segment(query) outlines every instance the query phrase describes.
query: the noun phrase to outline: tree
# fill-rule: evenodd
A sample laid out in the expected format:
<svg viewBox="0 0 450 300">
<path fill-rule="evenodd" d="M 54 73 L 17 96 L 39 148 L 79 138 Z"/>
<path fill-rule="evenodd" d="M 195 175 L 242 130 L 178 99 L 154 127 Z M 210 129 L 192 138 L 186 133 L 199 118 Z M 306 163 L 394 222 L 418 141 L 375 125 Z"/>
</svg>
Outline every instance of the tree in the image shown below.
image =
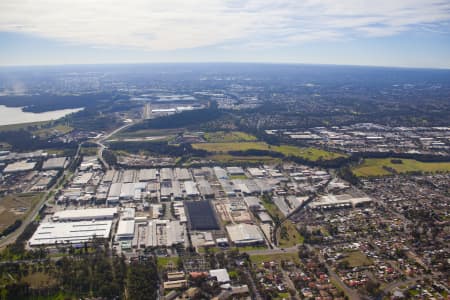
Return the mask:
<svg viewBox="0 0 450 300">
<path fill-rule="evenodd" d="M 158 276 L 156 266 L 153 261 L 149 260 L 150 261 L 136 262 L 131 264 L 129 268 L 127 282 L 127 287 L 128 299 L 132 299 L 151 300 L 157 299 Z"/>
</svg>

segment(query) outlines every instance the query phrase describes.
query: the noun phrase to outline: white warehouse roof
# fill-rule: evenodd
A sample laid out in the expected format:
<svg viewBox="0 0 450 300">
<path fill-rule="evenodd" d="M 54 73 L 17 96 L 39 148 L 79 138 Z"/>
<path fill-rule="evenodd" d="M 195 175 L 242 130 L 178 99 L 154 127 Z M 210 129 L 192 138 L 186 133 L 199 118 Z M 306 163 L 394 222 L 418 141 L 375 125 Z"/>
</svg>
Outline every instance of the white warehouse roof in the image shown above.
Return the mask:
<svg viewBox="0 0 450 300">
<path fill-rule="evenodd" d="M 89 172 L 85 173 L 84 173 L 77 175 L 77 177 L 73 180 L 73 184 L 76 185 L 85 185 L 90 181 L 93 176 L 93 173 Z"/>
<path fill-rule="evenodd" d="M 135 223 L 134 219 L 132 220 L 125 220 L 121 219 L 119 222 L 117 231 L 116 236 L 119 238 L 130 238 L 134 236 Z"/>
<path fill-rule="evenodd" d="M 127 207 L 122 210 L 122 214 L 121 219 L 124 220 L 133 220 L 135 217 L 135 208 Z"/>
<path fill-rule="evenodd" d="M 36 162 L 18 161 L 20 162 L 15 162 L 8 165 L 7 166 L 4 170 L 4 173 L 10 173 L 15 172 L 28 171 L 34 169 L 35 165 L 36 167 Z"/>
<path fill-rule="evenodd" d="M 245 174 L 244 170 L 240 167 L 227 167 L 227 170 L 230 175 L 241 175 Z"/>
<path fill-rule="evenodd" d="M 53 158 L 50 158 L 45 161 L 42 168 L 44 170 L 59 169 L 63 169 L 65 166 L 67 159 L 66 157 L 57 157 Z"/>
<path fill-rule="evenodd" d="M 89 220 L 112 219 L 117 212 L 117 208 L 93 208 L 91 209 L 68 210 L 58 211 L 53 215 L 53 219 L 61 221 L 70 221 Z"/>
<path fill-rule="evenodd" d="M 155 181 L 157 178 L 157 174 L 156 169 L 141 169 L 139 172 L 139 181 Z"/>
<path fill-rule="evenodd" d="M 58 243 L 79 243 L 89 241 L 95 237 L 102 238 L 107 238 L 109 237 L 112 224 L 112 221 L 80 221 L 82 222 L 59 223 L 41 223 L 32 237 L 29 242 L 30 246 L 47 245 Z"/>
<path fill-rule="evenodd" d="M 309 204 L 309 207 L 313 208 L 327 207 L 329 208 L 339 206 L 343 207 L 346 206 L 352 206 L 354 207 L 360 204 L 372 202 L 372 199 L 368 197 L 353 197 L 347 194 L 340 195 L 336 195 L 330 194 L 322 196 L 317 200 Z"/>
<path fill-rule="evenodd" d="M 192 181 L 185 181 L 184 184 L 187 196 L 195 196 L 199 195 L 199 191 L 198 191 L 196 183 Z"/>
<path fill-rule="evenodd" d="M 135 188 L 134 183 L 123 183 L 121 187 L 120 198 L 123 199 L 129 199 L 133 197 L 135 193 Z"/>
<path fill-rule="evenodd" d="M 210 270 L 209 273 L 211 277 L 216 277 L 218 282 L 221 283 L 225 283 L 230 282 L 230 278 L 228 273 L 226 269 L 213 269 L 215 270 Z"/>
<path fill-rule="evenodd" d="M 238 224 L 234 225 L 229 225 L 225 227 L 230 237 L 231 241 L 237 245 L 241 245 L 259 243 L 264 243 L 264 238 L 261 232 L 258 227 L 259 226 L 248 224 Z"/>
<path fill-rule="evenodd" d="M 148 223 L 148 234 L 146 244 L 148 246 L 167 246 L 169 247 L 176 244 L 185 243 L 185 225 L 179 221 L 161 220 L 153 220 Z"/>
<path fill-rule="evenodd" d="M 108 197 L 117 197 L 117 199 L 120 195 L 122 187 L 122 183 L 112 183 L 110 187 Z"/>
</svg>

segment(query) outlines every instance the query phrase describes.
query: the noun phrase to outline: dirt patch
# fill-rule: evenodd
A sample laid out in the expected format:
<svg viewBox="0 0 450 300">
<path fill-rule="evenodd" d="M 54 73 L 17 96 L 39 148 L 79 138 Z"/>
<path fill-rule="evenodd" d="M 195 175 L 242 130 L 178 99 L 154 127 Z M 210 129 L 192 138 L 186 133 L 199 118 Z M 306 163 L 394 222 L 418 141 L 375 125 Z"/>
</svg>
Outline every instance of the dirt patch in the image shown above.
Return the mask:
<svg viewBox="0 0 450 300">
<path fill-rule="evenodd" d="M 2 231 L 10 225 L 14 223 L 18 219 L 24 219 L 31 208 L 38 203 L 42 196 L 42 193 L 25 193 L 23 194 L 18 194 L 8 195 L 4 197 L 0 198 L 0 231 Z"/>
</svg>

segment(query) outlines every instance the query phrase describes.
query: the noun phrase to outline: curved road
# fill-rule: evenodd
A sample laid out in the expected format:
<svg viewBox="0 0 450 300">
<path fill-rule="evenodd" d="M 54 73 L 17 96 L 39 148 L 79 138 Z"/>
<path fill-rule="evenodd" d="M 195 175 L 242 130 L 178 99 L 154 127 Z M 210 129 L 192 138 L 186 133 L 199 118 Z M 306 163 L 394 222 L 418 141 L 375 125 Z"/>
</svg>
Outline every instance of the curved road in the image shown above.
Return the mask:
<svg viewBox="0 0 450 300">
<path fill-rule="evenodd" d="M 136 123 L 129 123 L 127 124 L 122 126 L 103 136 L 96 140 L 92 141 L 94 143 L 98 145 L 99 147 L 99 151 L 98 149 L 97 155 L 99 159 L 105 167 L 106 169 L 110 169 L 110 167 L 108 163 L 103 159 L 103 152 L 106 148 L 106 146 L 102 143 L 104 142 L 112 136 Z"/>
</svg>

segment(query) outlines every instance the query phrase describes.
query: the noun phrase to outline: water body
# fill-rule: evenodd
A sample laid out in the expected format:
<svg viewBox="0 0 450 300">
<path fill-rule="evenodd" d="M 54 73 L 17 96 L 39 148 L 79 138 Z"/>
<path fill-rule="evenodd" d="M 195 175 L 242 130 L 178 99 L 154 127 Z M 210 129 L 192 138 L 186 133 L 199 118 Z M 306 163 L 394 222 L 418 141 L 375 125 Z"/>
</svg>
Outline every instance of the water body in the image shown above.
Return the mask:
<svg viewBox="0 0 450 300">
<path fill-rule="evenodd" d="M 83 108 L 59 110 L 40 113 L 25 112 L 19 107 L 7 107 L 3 105 L 0 105 L 0 126 L 5 125 L 18 124 L 36 122 L 55 120 L 63 117 L 69 114 L 77 112 L 84 109 Z"/>
</svg>

